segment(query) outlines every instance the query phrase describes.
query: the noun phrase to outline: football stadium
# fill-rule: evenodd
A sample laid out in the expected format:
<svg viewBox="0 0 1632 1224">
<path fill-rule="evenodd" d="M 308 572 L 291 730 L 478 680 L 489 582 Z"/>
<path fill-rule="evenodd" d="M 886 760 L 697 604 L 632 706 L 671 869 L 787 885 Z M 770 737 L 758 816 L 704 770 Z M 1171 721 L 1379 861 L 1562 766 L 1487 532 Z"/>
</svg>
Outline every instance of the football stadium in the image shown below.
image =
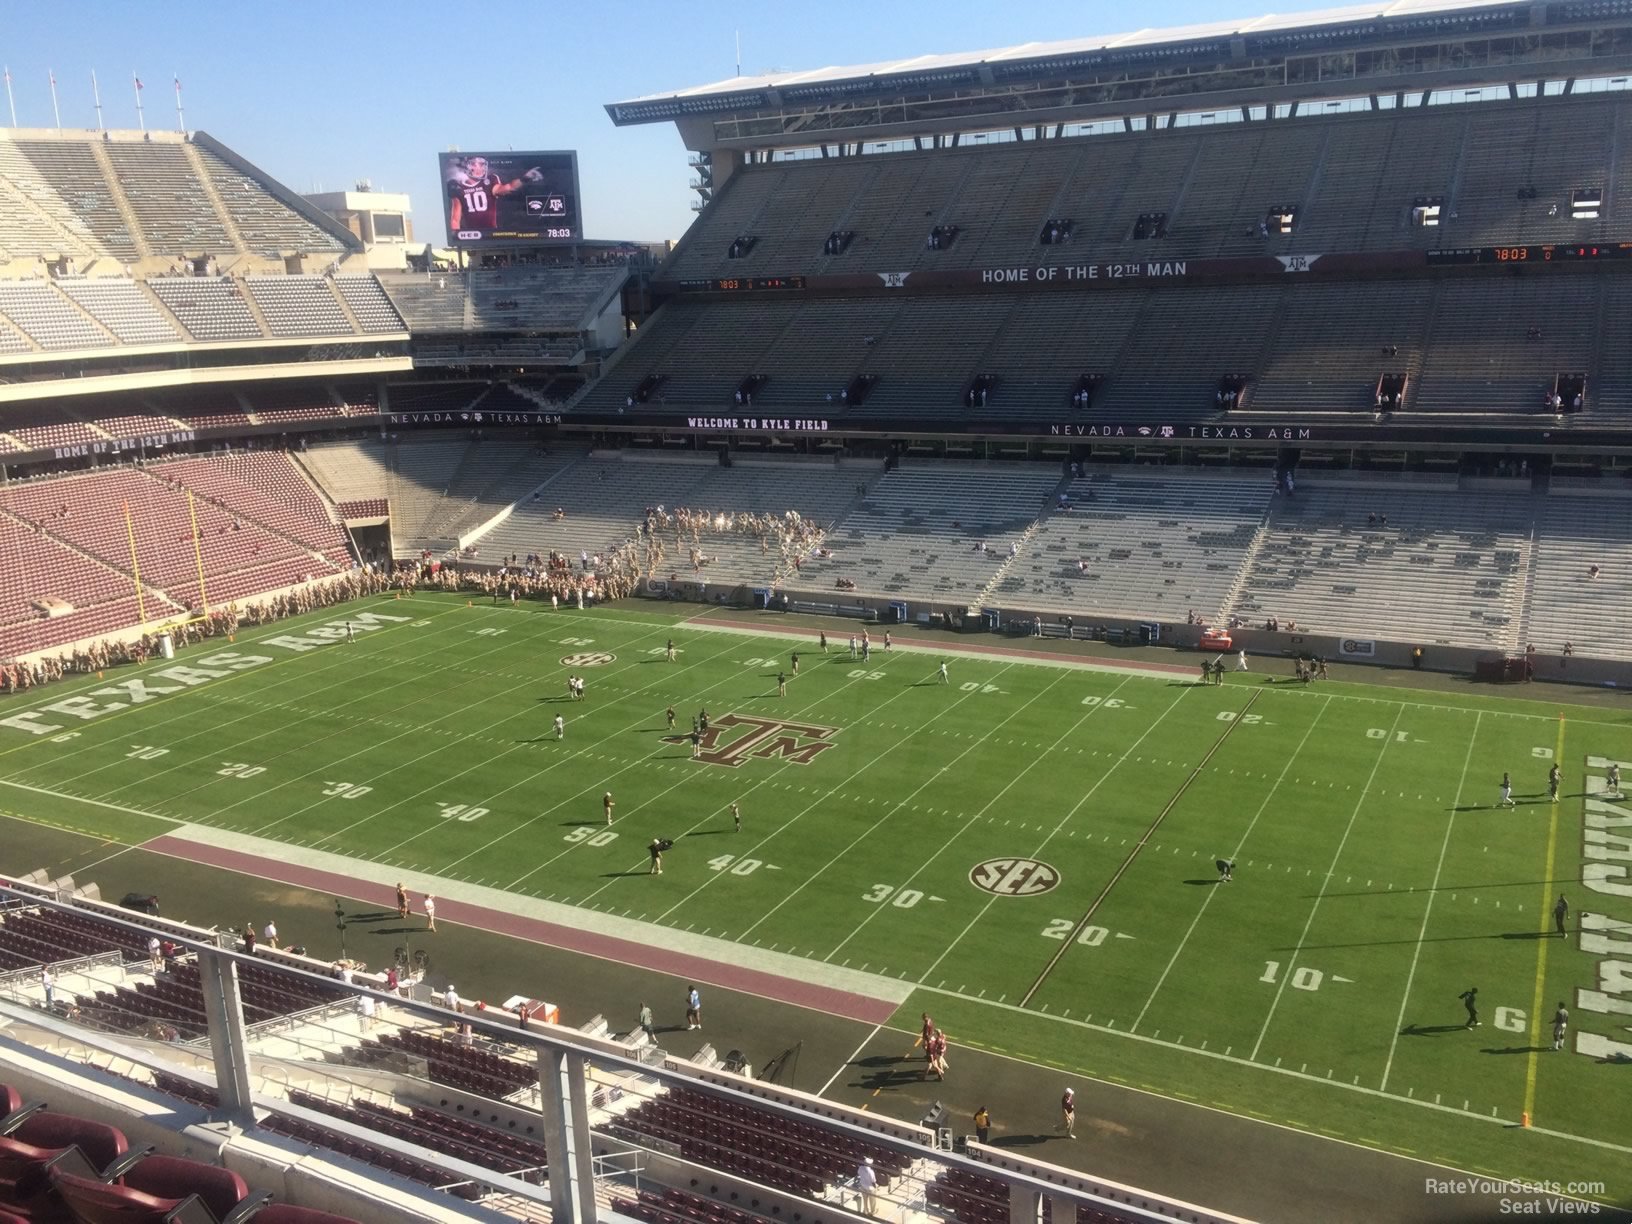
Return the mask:
<svg viewBox="0 0 1632 1224">
<path fill-rule="evenodd" d="M 739 77 L 605 103 L 607 145 L 636 125 L 671 126 L 688 152 L 696 218 L 673 244 L 587 238 L 577 149 L 446 152 L 415 244 L 405 195 L 299 192 L 265 173 L 229 132 L 0 128 L 0 1222 L 648 1221 L 652 1224 L 1132 1224 L 1149 1221 L 1632 1220 L 1632 796 L 1632 325 L 1632 6 L 1617 0 L 1417 0 L 1084 38 L 1062 23 L 1009 47 Z"/>
</svg>

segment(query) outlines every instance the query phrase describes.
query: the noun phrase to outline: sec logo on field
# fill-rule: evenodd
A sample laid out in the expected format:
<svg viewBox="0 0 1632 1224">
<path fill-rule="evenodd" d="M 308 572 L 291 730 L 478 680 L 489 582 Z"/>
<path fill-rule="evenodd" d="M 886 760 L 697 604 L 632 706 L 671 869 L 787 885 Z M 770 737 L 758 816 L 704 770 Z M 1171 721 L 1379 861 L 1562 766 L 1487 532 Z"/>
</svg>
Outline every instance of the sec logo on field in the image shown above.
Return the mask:
<svg viewBox="0 0 1632 1224">
<path fill-rule="evenodd" d="M 616 658 L 614 654 L 599 652 L 588 652 L 568 655 L 561 658 L 560 665 L 568 667 L 591 667 L 605 665 L 614 662 Z"/>
<path fill-rule="evenodd" d="M 1025 858 L 998 858 L 985 861 L 972 868 L 969 874 L 970 881 L 975 887 L 998 896 L 1030 896 L 1039 895 L 1055 888 L 1060 881 L 1059 872 L 1048 864 Z"/>
</svg>

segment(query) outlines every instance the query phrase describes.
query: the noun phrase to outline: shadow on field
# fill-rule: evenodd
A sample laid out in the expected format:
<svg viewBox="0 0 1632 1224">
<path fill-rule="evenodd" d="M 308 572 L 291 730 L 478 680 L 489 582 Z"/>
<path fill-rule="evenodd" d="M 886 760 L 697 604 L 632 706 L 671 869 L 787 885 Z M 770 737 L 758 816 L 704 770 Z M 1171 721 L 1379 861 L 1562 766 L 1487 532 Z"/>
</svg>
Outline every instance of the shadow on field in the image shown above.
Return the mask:
<svg viewBox="0 0 1632 1224">
<path fill-rule="evenodd" d="M 374 929 L 368 933 L 378 935 L 412 934 L 425 932 L 427 928 L 421 924 L 413 926 L 402 926 Z"/>
<path fill-rule="evenodd" d="M 905 1067 L 896 1067 L 892 1069 L 880 1069 L 864 1076 L 852 1086 L 865 1090 L 878 1091 L 926 1082 L 923 1070 L 924 1063 L 919 1062 Z"/>
<path fill-rule="evenodd" d="M 1526 1054 L 1533 1052 L 1550 1050 L 1551 1046 L 1538 1045 L 1536 1046 L 1515 1046 L 1502 1048 L 1486 1047 L 1481 1052 L 1490 1055 L 1503 1055 Z"/>
<path fill-rule="evenodd" d="M 1434 1036 L 1449 1032 L 1458 1032 L 1464 1030 L 1465 1024 L 1453 1024 L 1429 1026 L 1411 1024 L 1400 1030 L 1400 1036 Z"/>
<path fill-rule="evenodd" d="M 989 1146 L 1000 1148 L 1014 1148 L 1036 1146 L 1062 1136 L 1052 1135 L 1026 1134 L 1013 1134 L 993 1138 Z"/>
<path fill-rule="evenodd" d="M 561 822 L 559 827 L 571 828 L 582 827 L 588 827 L 606 824 L 604 820 L 589 820 L 567 821 Z"/>
<path fill-rule="evenodd" d="M 612 879 L 643 876 L 654 874 L 648 869 L 644 870 L 634 870 L 628 871 L 603 873 L 602 878 Z"/>
<path fill-rule="evenodd" d="M 681 836 L 688 837 L 722 835 L 729 831 L 723 829 L 704 829 L 700 830 L 692 830 L 685 833 Z"/>
<path fill-rule="evenodd" d="M 393 909 L 362 913 L 353 913 L 346 916 L 345 920 L 348 925 L 355 924 L 363 924 L 391 919 L 400 919 L 400 915 Z"/>
<path fill-rule="evenodd" d="M 1222 883 L 1222 878 L 1194 878 L 1183 881 L 1185 884 L 1195 886 L 1212 886 Z"/>
</svg>

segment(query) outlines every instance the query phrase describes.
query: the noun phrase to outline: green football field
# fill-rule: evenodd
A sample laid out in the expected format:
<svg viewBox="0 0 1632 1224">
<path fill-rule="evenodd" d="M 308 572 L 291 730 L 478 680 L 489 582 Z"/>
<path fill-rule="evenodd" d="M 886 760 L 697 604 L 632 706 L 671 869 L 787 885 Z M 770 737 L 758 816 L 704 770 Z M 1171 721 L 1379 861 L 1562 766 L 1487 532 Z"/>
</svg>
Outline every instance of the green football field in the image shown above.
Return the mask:
<svg viewBox="0 0 1632 1224">
<path fill-rule="evenodd" d="M 711 629 L 682 619 L 697 609 L 569 611 L 427 596 L 330 611 L 194 649 L 177 660 L 16 696 L 0 706 L 0 806 L 14 814 L 135 844 L 189 821 L 396 866 L 423 891 L 432 879 L 474 882 L 884 976 L 916 987 L 892 1024 L 910 1034 L 925 1009 L 962 1044 L 1468 1170 L 1558 1182 L 1608 1202 L 1632 1198 L 1626 1014 L 1632 992 L 1610 944 L 1632 945 L 1632 898 L 1622 880 L 1629 823 L 1603 781 L 1611 761 L 1632 761 L 1632 719 L 1618 709 L 1335 682 L 1294 684 L 1281 663 L 1204 688 L 1185 672 L 981 654 L 982 637 L 884 652 L 879 629 L 870 663 L 802 638 Z M 701 708 L 711 715 L 700 761 L 664 724 L 672 704 L 681 734 Z M 1562 999 L 1572 1015 L 1564 1050 L 1552 1050 L 1551 1015 Z M 672 838 L 660 878 L 647 875 L 649 841 Z M 1553 936 L 1552 904 L 1562 892 L 1571 904 L 1568 936 Z M 1481 1027 L 1469 1031 L 1460 994 L 1476 986 Z M 1502 772 L 1512 771 L 1516 807 L 1498 807 Z M 585 678 L 586 700 L 567 700 L 566 676 Z M 1560 801 L 1547 799 L 1547 771 L 1562 768 Z M 1216 859 L 1234 860 L 1234 880 L 1220 883 Z M 611 790 L 616 820 L 606 827 L 601 796 Z M 1609 893 L 1582 883 L 1600 870 Z"/>
</svg>

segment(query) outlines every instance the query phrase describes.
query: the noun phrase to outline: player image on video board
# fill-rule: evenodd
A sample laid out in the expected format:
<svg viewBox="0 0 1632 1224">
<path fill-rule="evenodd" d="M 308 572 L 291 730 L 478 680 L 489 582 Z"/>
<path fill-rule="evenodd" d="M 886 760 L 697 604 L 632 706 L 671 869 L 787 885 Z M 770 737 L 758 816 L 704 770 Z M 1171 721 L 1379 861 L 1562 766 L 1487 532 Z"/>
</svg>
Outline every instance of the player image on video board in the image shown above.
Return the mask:
<svg viewBox="0 0 1632 1224">
<path fill-rule="evenodd" d="M 582 237 L 577 212 L 577 156 L 570 152 L 445 153 L 440 158 L 449 240 L 455 246 L 519 242 L 575 241 Z"/>
</svg>

